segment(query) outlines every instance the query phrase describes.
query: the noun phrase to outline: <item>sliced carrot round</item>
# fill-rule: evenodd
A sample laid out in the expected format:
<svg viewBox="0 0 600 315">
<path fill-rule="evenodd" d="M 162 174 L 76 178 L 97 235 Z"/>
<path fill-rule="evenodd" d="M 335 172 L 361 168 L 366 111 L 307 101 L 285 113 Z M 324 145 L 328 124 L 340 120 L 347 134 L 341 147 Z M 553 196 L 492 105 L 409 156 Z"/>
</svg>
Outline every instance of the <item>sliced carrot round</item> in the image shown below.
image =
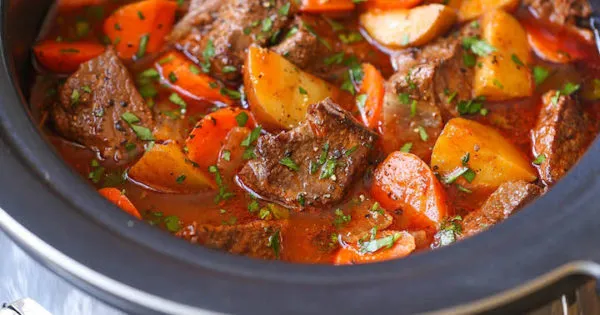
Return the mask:
<svg viewBox="0 0 600 315">
<path fill-rule="evenodd" d="M 104 25 L 104 31 L 115 47 L 120 58 L 127 59 L 135 57 L 140 58 L 149 53 L 159 51 L 165 42 L 165 38 L 170 32 L 174 23 L 177 6 L 176 1 L 158 0 L 146 0 L 123 6 L 106 19 Z"/>
<path fill-rule="evenodd" d="M 383 207 L 391 212 L 395 219 L 392 227 L 401 230 L 425 230 L 429 233 L 435 233 L 444 219 L 448 214 L 445 191 L 433 172 L 426 163 L 413 154 L 401 152 L 393 152 L 374 172 L 371 194 Z"/>
<path fill-rule="evenodd" d="M 201 72 L 200 68 L 193 63 L 186 57 L 182 54 L 178 52 L 172 51 L 159 58 L 156 64 L 156 67 L 160 74 L 163 81 L 167 83 L 172 89 L 178 92 L 183 96 L 189 99 L 196 100 L 204 100 L 212 102 L 220 102 L 229 105 L 233 103 L 230 98 L 222 94 L 220 89 L 221 85 L 216 80 Z"/>
<path fill-rule="evenodd" d="M 39 43 L 33 48 L 37 61 L 45 68 L 53 72 L 60 73 L 71 73 L 76 71 L 82 63 L 94 58 L 101 54 L 105 51 L 105 47 L 101 44 L 85 42 L 76 42 L 72 43 L 58 42 L 52 40 L 48 40 Z"/>
<path fill-rule="evenodd" d="M 225 144 L 228 133 L 236 126 L 253 128 L 255 124 L 250 112 L 236 108 L 229 107 L 218 110 L 206 116 L 197 123 L 186 141 L 187 155 L 190 160 L 199 165 L 202 169 L 206 169 L 217 162 L 221 148 Z"/>
<path fill-rule="evenodd" d="M 119 190 L 115 188 L 101 188 L 98 192 L 107 199 L 119 207 L 126 212 L 135 217 L 139 219 L 143 219 L 137 209 L 125 195 Z"/>
<path fill-rule="evenodd" d="M 367 63 L 362 65 L 364 75 L 357 98 L 358 107 L 363 123 L 368 127 L 373 129 L 378 127 L 381 118 L 384 96 L 384 84 L 385 82 L 383 77 L 377 68 L 370 64 Z"/>
</svg>

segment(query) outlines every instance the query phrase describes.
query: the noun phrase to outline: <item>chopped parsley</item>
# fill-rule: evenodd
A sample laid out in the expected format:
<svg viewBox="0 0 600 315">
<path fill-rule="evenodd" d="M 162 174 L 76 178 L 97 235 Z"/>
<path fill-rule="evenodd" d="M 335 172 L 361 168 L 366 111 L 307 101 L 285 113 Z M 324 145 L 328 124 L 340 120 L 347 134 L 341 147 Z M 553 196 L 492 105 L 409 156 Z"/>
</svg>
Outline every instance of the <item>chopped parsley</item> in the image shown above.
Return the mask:
<svg viewBox="0 0 600 315">
<path fill-rule="evenodd" d="M 441 247 L 449 245 L 457 241 L 458 236 L 462 234 L 462 227 L 460 223 L 462 220 L 462 216 L 455 216 L 444 221 L 439 231 L 435 236 L 436 243 L 436 247 Z"/>
<path fill-rule="evenodd" d="M 279 259 L 280 257 L 281 244 L 280 243 L 280 231 L 278 230 L 276 231 L 275 231 L 273 235 L 269 236 L 268 241 L 268 247 L 272 249 L 275 255 L 276 259 Z"/>
<path fill-rule="evenodd" d="M 334 175 L 336 167 L 337 167 L 337 162 L 333 159 L 328 159 L 321 169 L 320 179 L 326 179 L 330 178 Z"/>
<path fill-rule="evenodd" d="M 418 132 L 420 137 L 422 141 L 428 141 L 429 137 L 426 130 L 423 126 L 418 126 Z"/>
<path fill-rule="evenodd" d="M 463 55 L 463 62 L 465 66 L 470 67 L 474 67 L 476 64 L 476 56 L 470 53 L 466 52 Z"/>
<path fill-rule="evenodd" d="M 223 180 L 219 170 L 216 165 L 211 165 L 208 169 L 210 173 L 214 175 L 216 184 L 217 184 L 219 191 L 217 195 L 214 200 L 214 201 L 217 205 L 219 202 L 227 200 L 235 196 L 235 194 L 231 192 L 229 192 Z"/>
<path fill-rule="evenodd" d="M 289 157 L 286 156 L 281 159 L 280 158 L 279 164 L 286 166 L 288 168 L 293 171 L 298 171 L 299 169 L 299 168 L 298 164 Z"/>
<path fill-rule="evenodd" d="M 391 235 L 387 236 L 377 239 L 375 239 L 372 233 L 371 240 L 360 243 L 359 251 L 361 254 L 374 253 L 384 248 L 388 249 L 392 247 L 402 235 L 400 232 L 395 232 Z"/>
<path fill-rule="evenodd" d="M 186 176 L 187 175 L 181 175 L 176 178 L 176 182 L 179 184 L 183 184 L 184 180 L 185 182 Z"/>
<path fill-rule="evenodd" d="M 343 62 L 345 55 L 344 51 L 330 56 L 324 59 L 324 63 L 325 65 L 340 64 Z"/>
<path fill-rule="evenodd" d="M 246 148 L 243 154 L 243 160 L 247 160 L 255 158 L 254 147 L 252 144 L 258 139 L 260 135 L 262 130 L 262 126 L 257 126 L 257 127 L 253 129 L 249 135 L 241 142 L 241 146 L 245 147 Z"/>
<path fill-rule="evenodd" d="M 339 39 L 345 44 L 351 44 L 359 42 L 363 40 L 363 39 L 362 35 L 358 32 L 351 32 L 347 34 L 339 34 Z"/>
<path fill-rule="evenodd" d="M 249 117 L 246 112 L 243 111 L 236 115 L 235 119 L 238 125 L 238 126 L 243 127 L 247 124 Z"/>
<path fill-rule="evenodd" d="M 532 70 L 533 75 L 535 83 L 535 84 L 539 86 L 541 84 L 547 79 L 550 74 L 548 70 L 546 68 L 539 66 L 534 66 Z"/>
<path fill-rule="evenodd" d="M 169 97 L 169 101 L 170 101 L 174 104 L 180 106 L 181 109 L 185 109 L 187 107 L 187 103 L 182 99 L 180 95 L 176 93 L 172 93 Z"/>
<path fill-rule="evenodd" d="M 360 94 L 356 96 L 356 103 L 358 108 L 364 108 L 367 100 L 368 99 L 368 95 L 366 94 Z"/>
<path fill-rule="evenodd" d="M 171 215 L 164 218 L 164 223 L 167 230 L 173 233 L 179 232 L 180 231 L 182 227 L 181 226 L 180 220 L 177 216 L 173 215 Z"/>
<path fill-rule="evenodd" d="M 481 96 L 467 101 L 463 100 L 459 101 L 456 108 L 459 114 L 462 115 L 481 113 L 481 112 L 483 108 L 483 101 L 485 101 L 485 97 Z"/>
<path fill-rule="evenodd" d="M 480 39 L 476 37 L 465 37 L 462 43 L 464 48 L 470 51 L 479 56 L 486 56 L 495 51 L 496 51 L 496 48 L 492 46 L 484 40 Z"/>
<path fill-rule="evenodd" d="M 220 90 L 220 94 L 228 97 L 234 100 L 240 100 L 242 96 L 241 92 L 223 87 Z"/>
<path fill-rule="evenodd" d="M 540 165 L 546 161 L 546 156 L 543 154 L 541 154 L 537 156 L 533 162 L 533 164 L 538 165 Z"/>
<path fill-rule="evenodd" d="M 292 3 L 288 2 L 279 8 L 278 14 L 282 16 L 288 16 L 290 9 L 291 4 Z"/>
<path fill-rule="evenodd" d="M 222 68 L 222 72 L 225 73 L 232 73 L 237 72 L 237 68 L 235 66 L 227 65 Z"/>
<path fill-rule="evenodd" d="M 408 105 L 410 102 L 410 97 L 408 93 L 403 93 L 399 94 L 398 98 L 401 104 Z"/>
<path fill-rule="evenodd" d="M 138 59 L 144 57 L 144 56 L 146 53 L 147 47 L 150 37 L 150 35 L 148 34 L 144 34 L 146 35 L 141 36 L 137 53 L 136 52 L 136 56 Z"/>
<path fill-rule="evenodd" d="M 354 146 L 344 152 L 345 157 L 346 156 L 349 156 L 356 151 L 357 151 L 359 146 L 357 145 Z"/>
<path fill-rule="evenodd" d="M 70 105 L 72 106 L 76 106 L 79 102 L 80 98 L 80 94 L 78 90 L 76 89 L 75 88 L 72 92 L 70 99 Z"/>
<path fill-rule="evenodd" d="M 517 55 L 513 53 L 511 56 L 512 61 L 518 66 L 521 67 L 526 65 L 521 61 Z"/>
<path fill-rule="evenodd" d="M 209 39 L 207 44 L 205 48 L 202 53 L 203 61 L 200 65 L 204 73 L 209 73 L 211 68 L 211 60 L 215 55 L 215 49 L 214 44 L 212 39 Z"/>
<path fill-rule="evenodd" d="M 337 208 L 334 212 L 335 216 L 334 221 L 334 225 L 339 228 L 340 227 L 350 222 L 352 218 L 350 214 L 344 214 L 344 212 L 339 208 Z"/>
<path fill-rule="evenodd" d="M 308 95 L 308 93 L 303 87 L 299 86 L 299 93 L 302 95 Z"/>
<path fill-rule="evenodd" d="M 406 153 L 410 153 L 411 150 L 413 146 L 413 143 L 411 142 L 407 142 L 409 143 L 405 143 L 401 148 L 400 151 Z"/>
<path fill-rule="evenodd" d="M 221 154 L 221 157 L 226 161 L 230 161 L 231 159 L 231 152 L 228 150 L 223 150 Z"/>
</svg>

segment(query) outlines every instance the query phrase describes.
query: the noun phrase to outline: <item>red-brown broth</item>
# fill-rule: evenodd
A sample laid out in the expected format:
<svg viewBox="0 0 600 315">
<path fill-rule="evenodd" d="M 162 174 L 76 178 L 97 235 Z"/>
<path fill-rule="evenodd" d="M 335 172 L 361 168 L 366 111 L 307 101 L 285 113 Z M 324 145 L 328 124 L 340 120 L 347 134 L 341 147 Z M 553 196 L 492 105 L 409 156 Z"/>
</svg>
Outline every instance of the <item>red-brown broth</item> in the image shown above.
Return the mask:
<svg viewBox="0 0 600 315">
<path fill-rule="evenodd" d="M 158 212 L 163 216 L 178 216 L 184 227 L 192 223 L 205 224 L 244 223 L 256 220 L 256 214 L 250 213 L 247 208 L 251 199 L 247 192 L 235 185 L 230 187 L 237 196 L 223 205 L 213 203 L 215 192 L 209 191 L 186 195 L 160 193 L 127 179 L 121 182 L 115 181 L 130 165 L 118 165 L 111 161 L 99 161 L 106 170 L 105 174 L 111 174 L 111 184 L 104 181 L 96 184 L 89 182 L 97 188 L 107 185 L 126 190 L 128 196 L 147 221 L 152 222 Z M 471 118 L 488 125 L 493 126 L 509 139 L 513 141 L 523 153 L 533 160 L 531 130 L 535 125 L 540 107 L 540 94 L 550 89 L 560 88 L 567 82 L 582 83 L 586 80 L 600 76 L 599 67 L 590 67 L 583 63 L 572 65 L 554 65 L 535 59 L 534 63 L 543 65 L 553 73 L 531 98 L 486 104 L 490 114 L 486 116 L 477 115 Z M 329 210 L 301 212 L 290 211 L 290 230 L 286 232 L 281 259 L 292 262 L 307 263 L 332 263 L 334 252 L 322 244 L 315 244 L 314 239 L 327 239 L 330 233 L 336 232 L 331 223 L 334 218 L 333 209 L 347 209 L 348 205 L 339 205 Z M 45 108 L 57 99 L 55 95 L 48 95 L 49 86 L 56 86 L 61 77 L 40 71 L 31 91 L 31 107 L 54 146 L 69 165 L 86 179 L 92 170 L 91 161 L 98 158 L 92 151 L 60 138 L 45 123 Z M 67 12 L 60 12 L 45 32 L 44 39 L 74 38 L 72 26 L 82 15 L 90 19 L 92 28 L 84 40 L 102 42 L 102 19 L 93 18 L 90 9 L 79 9 Z M 480 195 L 463 194 L 453 187 L 446 187 L 449 203 L 455 213 L 460 214 L 477 208 L 491 192 Z M 363 56 L 377 66 L 387 79 L 394 71 L 383 50 L 366 42 L 355 47 L 355 54 Z M 198 118 L 221 105 L 188 98 L 187 101 L 199 103 L 192 107 L 203 109 L 189 114 L 181 132 L 183 138 Z M 126 63 L 134 76 L 151 66 L 159 53 L 136 62 Z M 364 180 L 360 181 L 346 199 L 351 200 L 363 195 L 368 197 L 369 175 L 368 170 Z M 174 110 L 166 100 L 171 92 L 157 85 L 160 92 L 156 100 L 157 106 L 164 106 L 164 111 Z M 132 1 L 108 1 L 102 8 L 104 18 L 121 5 Z M 600 103 L 585 103 L 585 109 L 596 121 L 600 116 Z M 350 29 L 359 29 L 355 15 L 344 19 L 343 23 Z M 318 29 L 318 33 L 328 36 L 329 29 Z M 518 18 L 528 18 L 527 13 L 519 12 Z M 597 56 L 597 51 L 590 51 L 588 55 Z M 322 237 L 316 237 L 321 234 L 327 234 Z"/>
</svg>

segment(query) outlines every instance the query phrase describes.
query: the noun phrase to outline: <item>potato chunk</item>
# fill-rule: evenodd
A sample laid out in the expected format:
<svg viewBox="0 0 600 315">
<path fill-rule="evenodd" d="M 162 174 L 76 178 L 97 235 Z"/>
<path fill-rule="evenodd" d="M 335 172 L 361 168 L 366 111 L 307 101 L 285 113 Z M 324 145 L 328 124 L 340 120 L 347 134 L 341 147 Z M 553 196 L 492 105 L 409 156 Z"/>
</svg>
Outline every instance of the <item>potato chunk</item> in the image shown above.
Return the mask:
<svg viewBox="0 0 600 315">
<path fill-rule="evenodd" d="M 521 1 L 517 0 L 462 0 L 459 5 L 459 21 L 462 22 L 475 19 L 479 17 L 485 13 L 495 9 L 502 9 L 507 11 L 511 11 L 516 9 Z"/>
<path fill-rule="evenodd" d="M 128 176 L 135 181 L 161 192 L 176 193 L 189 193 L 217 187 L 207 172 L 200 169 L 187 159 L 181 148 L 178 144 L 172 142 L 165 144 L 156 144 L 148 151 L 143 156 L 139 161 L 129 169 Z"/>
<path fill-rule="evenodd" d="M 421 46 L 446 33 L 456 20 L 456 14 L 454 10 L 446 6 L 439 4 L 430 4 L 408 9 L 400 9 L 384 11 L 372 10 L 361 14 L 360 21 L 370 35 L 378 42 L 388 47 L 397 48 L 412 46 Z"/>
<path fill-rule="evenodd" d="M 433 150 L 431 164 L 433 169 L 442 176 L 442 181 L 448 184 L 454 181 L 452 177 L 461 174 L 460 170 L 467 168 L 475 173 L 475 177 L 462 177 L 454 179 L 459 184 L 475 192 L 478 190 L 493 191 L 505 182 L 523 180 L 530 182 L 536 180 L 536 173 L 531 163 L 517 148 L 494 129 L 474 121 L 461 118 L 454 118 L 447 123 Z"/>
<path fill-rule="evenodd" d="M 352 99 L 350 94 L 346 95 L 336 87 L 325 81 L 301 70 L 283 57 L 274 52 L 255 46 L 251 46 L 246 59 L 244 81 L 247 98 L 251 109 L 259 123 L 269 130 L 291 129 L 304 119 L 309 105 L 317 103 L 329 97 L 341 105 L 349 104 L 345 97 Z"/>
<path fill-rule="evenodd" d="M 509 14 L 501 10 L 497 10 L 484 15 L 482 20 L 483 40 L 495 48 L 494 52 L 479 58 L 480 66 L 475 69 L 474 89 L 476 96 L 484 96 L 489 100 L 505 100 L 515 98 L 531 96 L 534 88 L 530 71 L 526 65 L 531 62 L 530 50 L 526 33 L 518 21 Z"/>
</svg>

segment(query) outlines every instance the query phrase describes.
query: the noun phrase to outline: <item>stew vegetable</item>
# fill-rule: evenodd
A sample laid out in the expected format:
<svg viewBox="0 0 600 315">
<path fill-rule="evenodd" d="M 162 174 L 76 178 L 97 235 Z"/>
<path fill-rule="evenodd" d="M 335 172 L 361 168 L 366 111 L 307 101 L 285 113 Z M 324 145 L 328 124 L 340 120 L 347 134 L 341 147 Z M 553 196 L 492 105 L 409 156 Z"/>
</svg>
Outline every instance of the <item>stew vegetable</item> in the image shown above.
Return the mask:
<svg viewBox="0 0 600 315">
<path fill-rule="evenodd" d="M 443 2 L 432 0 L 190 0 L 61 0 L 33 49 L 36 75 L 31 92 L 31 110 L 60 154 L 105 197 L 136 219 L 145 221 L 190 242 L 240 255 L 302 263 L 357 264 L 400 258 L 419 251 L 445 246 L 492 227 L 547 191 L 569 171 L 596 136 L 600 111 L 600 61 L 591 30 L 584 26 L 591 10 L 586 0 L 452 0 Z"/>
</svg>

